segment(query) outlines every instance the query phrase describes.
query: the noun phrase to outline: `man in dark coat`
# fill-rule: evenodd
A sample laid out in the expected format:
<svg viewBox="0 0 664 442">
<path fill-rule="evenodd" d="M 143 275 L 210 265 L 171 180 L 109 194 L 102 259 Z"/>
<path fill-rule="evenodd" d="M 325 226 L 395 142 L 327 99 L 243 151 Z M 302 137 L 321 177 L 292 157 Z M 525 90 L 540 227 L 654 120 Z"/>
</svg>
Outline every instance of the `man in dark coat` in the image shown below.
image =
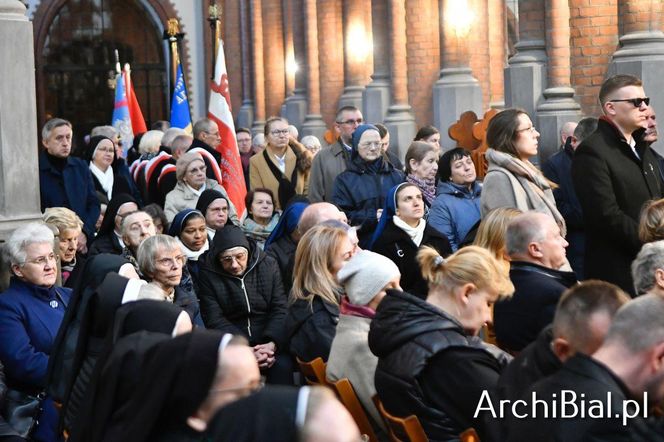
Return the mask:
<svg viewBox="0 0 664 442">
<path fill-rule="evenodd" d="M 79 238 L 79 249 L 86 249 L 86 237 L 90 239 L 94 237 L 96 223 L 100 213 L 100 204 L 95 192 L 93 180 L 87 163 L 80 159 L 71 157 L 72 141 L 72 127 L 70 121 L 55 118 L 46 122 L 42 130 L 42 143 L 45 149 L 40 153 L 39 160 L 40 189 L 41 199 L 41 210 L 51 207 L 65 207 L 74 211 L 83 220 L 85 237 Z"/>
<path fill-rule="evenodd" d="M 664 314 L 664 299 L 655 295 L 645 295 L 626 303 L 616 314 L 604 342 L 598 350 L 590 356 L 579 353 L 567 361 L 559 371 L 537 383 L 521 397 L 526 404 L 515 409 L 524 417 L 511 420 L 506 440 L 520 441 L 527 440 L 572 442 L 594 440 L 610 441 L 663 440 L 663 435 L 647 428 L 645 417 L 651 415 L 650 407 L 664 399 L 664 367 L 660 362 L 664 355 L 664 324 L 661 319 Z M 487 407 L 480 413 L 491 413 L 486 402 Z M 508 405 L 506 411 L 514 408 Z"/>
<path fill-rule="evenodd" d="M 572 165 L 572 176 L 575 189 L 582 207 L 586 232 L 585 277 L 605 280 L 616 284 L 634 296 L 634 289 L 630 272 L 630 264 L 642 246 L 638 237 L 638 223 L 641 209 L 646 201 L 663 197 L 664 184 L 657 159 L 643 138 L 646 127 L 649 100 L 646 96 L 640 79 L 630 75 L 616 75 L 606 80 L 601 87 L 599 96 L 604 114 L 599 121 L 597 130 L 582 142 L 575 153 Z"/>
<path fill-rule="evenodd" d="M 507 252 L 511 258 L 510 277 L 515 288 L 514 294 L 510 299 L 497 302 L 494 307 L 494 318 L 496 337 L 500 345 L 518 352 L 535 340 L 542 329 L 552 322 L 556 306 L 563 292 L 577 283 L 574 272 L 557 270 L 566 264 L 565 253 L 566 241 L 561 235 L 559 227 L 551 216 L 535 212 L 528 212 L 516 217 L 508 226 L 506 234 L 506 242 Z"/>
<path fill-rule="evenodd" d="M 215 148 L 221 141 L 218 125 L 213 121 L 205 118 L 196 122 L 193 127 L 193 133 L 194 139 L 189 149 L 198 148 L 202 148 L 211 154 L 219 164 L 221 160 L 221 155 Z M 209 178 L 214 179 L 214 176 L 208 176 Z"/>
<path fill-rule="evenodd" d="M 228 225 L 216 233 L 209 251 L 202 260 L 199 275 L 199 295 L 202 316 L 206 327 L 246 337 L 249 341 L 261 369 L 269 371 L 267 375 L 278 383 L 287 383 L 286 378 L 291 377 L 289 357 L 279 351 L 284 348 L 284 327 L 287 300 L 276 261 L 260 250 L 256 243 L 246 238 L 238 226 Z"/>
</svg>

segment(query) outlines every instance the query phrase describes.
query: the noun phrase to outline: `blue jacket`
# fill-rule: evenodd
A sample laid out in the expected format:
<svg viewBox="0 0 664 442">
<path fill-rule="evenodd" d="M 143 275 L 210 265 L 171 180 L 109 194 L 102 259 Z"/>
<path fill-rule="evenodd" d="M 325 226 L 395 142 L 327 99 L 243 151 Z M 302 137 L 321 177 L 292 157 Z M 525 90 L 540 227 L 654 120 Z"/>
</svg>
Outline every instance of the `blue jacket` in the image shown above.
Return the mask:
<svg viewBox="0 0 664 442">
<path fill-rule="evenodd" d="M 84 224 L 84 230 L 89 239 L 93 238 L 95 230 L 95 225 L 100 213 L 100 205 L 95 190 L 88 164 L 81 159 L 70 156 L 62 173 L 50 163 L 45 151 L 41 151 L 39 159 L 41 210 L 51 207 L 66 207 L 72 210 L 80 217 Z"/>
<path fill-rule="evenodd" d="M 553 192 L 557 207 L 565 220 L 567 228 L 567 234 L 566 238 L 568 242 L 567 255 L 571 266 L 579 279 L 584 279 L 584 273 L 583 269 L 585 250 L 585 237 L 582 208 L 574 188 L 571 169 L 574 150 L 568 146 L 551 157 L 542 167 L 542 171 L 546 178 L 559 186 Z"/>
<path fill-rule="evenodd" d="M 363 166 L 362 161 L 358 158 L 350 162 L 347 170 L 338 175 L 335 180 L 332 200 L 348 217 L 350 225 L 360 226 L 358 233 L 361 247 L 366 247 L 377 224 L 377 210 L 383 208 L 386 196 L 391 188 L 404 181 L 403 173 L 395 169 L 389 162 L 385 161 L 377 171 Z"/>
<path fill-rule="evenodd" d="M 427 223 L 447 237 L 454 252 L 458 250 L 459 246 L 471 230 L 481 218 L 480 207 L 480 197 L 482 186 L 476 180 L 471 190 L 464 186 L 448 182 L 440 182 L 436 191 L 437 195 L 429 211 Z"/>
<path fill-rule="evenodd" d="M 0 295 L 0 359 L 4 364 L 8 385 L 18 390 L 38 391 L 45 387 L 48 361 L 56 337 L 71 295 L 71 289 L 58 287 L 42 288 L 12 277 L 9 288 Z M 56 440 L 57 413 L 51 401 L 48 397 L 43 404 L 43 410 L 39 419 L 40 423 L 34 434 L 35 440 L 44 441 Z"/>
</svg>

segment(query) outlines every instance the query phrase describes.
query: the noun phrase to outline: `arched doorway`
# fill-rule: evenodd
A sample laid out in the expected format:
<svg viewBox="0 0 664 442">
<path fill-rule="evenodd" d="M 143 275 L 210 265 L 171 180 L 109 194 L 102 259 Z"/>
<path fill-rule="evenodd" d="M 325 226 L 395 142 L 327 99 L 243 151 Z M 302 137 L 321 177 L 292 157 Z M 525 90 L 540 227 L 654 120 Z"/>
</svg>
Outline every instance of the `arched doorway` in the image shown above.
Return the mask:
<svg viewBox="0 0 664 442">
<path fill-rule="evenodd" d="M 162 118 L 167 114 L 168 91 L 164 53 L 164 47 L 161 37 L 163 27 L 140 0 L 65 0 L 55 9 L 51 6 L 48 16 L 44 20 L 42 32 L 38 34 L 36 60 L 38 87 L 38 106 L 40 124 L 54 115 L 71 120 L 75 127 L 75 133 L 79 146 L 82 139 L 94 126 L 110 124 L 114 103 L 114 91 L 112 81 L 116 67 L 116 51 L 122 64 L 131 63 L 133 84 L 147 124 Z"/>
</svg>

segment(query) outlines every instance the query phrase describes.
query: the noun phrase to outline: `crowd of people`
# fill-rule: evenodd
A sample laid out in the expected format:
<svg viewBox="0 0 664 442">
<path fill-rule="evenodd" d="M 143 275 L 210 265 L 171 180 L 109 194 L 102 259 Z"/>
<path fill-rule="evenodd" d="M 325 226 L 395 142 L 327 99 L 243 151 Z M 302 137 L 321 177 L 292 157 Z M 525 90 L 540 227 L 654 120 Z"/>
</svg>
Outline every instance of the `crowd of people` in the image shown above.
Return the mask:
<svg viewBox="0 0 664 442">
<path fill-rule="evenodd" d="M 381 410 L 402 418 L 415 415 L 430 441 L 456 440 L 470 428 L 483 440 L 664 440 L 664 422 L 657 410 L 664 394 L 664 161 L 650 146 L 658 137 L 655 114 L 639 78 L 619 74 L 606 80 L 599 91 L 604 115 L 562 125 L 559 151 L 539 168 L 531 160 L 539 152 L 539 135 L 529 115 L 521 109 L 504 109 L 491 119 L 486 134 L 487 176 L 479 177 L 470 151 L 461 146 L 442 152 L 436 127 L 421 127 L 402 160 L 391 149 L 387 127 L 365 122 L 360 110 L 349 105 L 338 110 L 334 125 L 337 141 L 324 148 L 315 136 L 302 137 L 282 116 L 267 119 L 262 135 L 240 127 L 236 135 L 247 190 L 244 213 L 240 213 L 227 194 L 222 176 L 219 127 L 207 118 L 193 124 L 193 137 L 180 129 L 159 127 L 138 136 L 127 151 L 112 126 L 95 127 L 84 147 L 72 148 L 72 123 L 56 117 L 43 126 L 39 168 L 43 221 L 16 228 L 4 247 L 12 279 L 0 299 L 0 441 L 365 441 L 354 418 L 327 386 L 308 386 L 298 367 L 321 358 L 328 383 L 348 379 L 379 441 L 395 437 Z"/>
</svg>

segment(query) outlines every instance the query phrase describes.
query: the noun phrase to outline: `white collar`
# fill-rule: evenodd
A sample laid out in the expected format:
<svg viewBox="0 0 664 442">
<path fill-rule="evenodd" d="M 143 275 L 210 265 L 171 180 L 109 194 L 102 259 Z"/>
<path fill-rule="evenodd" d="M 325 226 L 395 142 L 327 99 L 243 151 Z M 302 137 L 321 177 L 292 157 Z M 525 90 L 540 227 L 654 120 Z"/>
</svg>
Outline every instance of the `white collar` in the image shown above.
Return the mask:
<svg viewBox="0 0 664 442">
<path fill-rule="evenodd" d="M 412 227 L 405 222 L 396 215 L 393 215 L 393 223 L 408 234 L 415 244 L 415 245 L 419 247 L 422 241 L 425 227 L 426 227 L 426 221 L 423 219 L 421 219 L 416 227 Z"/>
</svg>

